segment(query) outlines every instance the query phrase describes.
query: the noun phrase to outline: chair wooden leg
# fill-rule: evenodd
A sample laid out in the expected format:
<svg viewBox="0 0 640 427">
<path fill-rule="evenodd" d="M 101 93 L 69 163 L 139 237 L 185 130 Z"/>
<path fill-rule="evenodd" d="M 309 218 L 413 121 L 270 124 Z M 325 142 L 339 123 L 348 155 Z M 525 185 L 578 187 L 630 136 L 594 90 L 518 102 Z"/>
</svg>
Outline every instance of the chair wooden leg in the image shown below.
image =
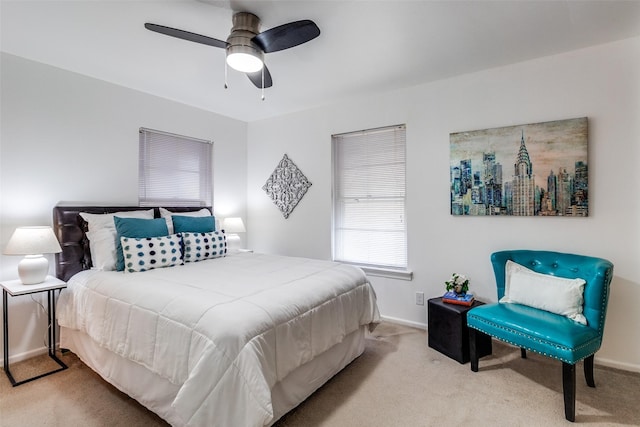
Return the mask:
<svg viewBox="0 0 640 427">
<path fill-rule="evenodd" d="M 471 368 L 472 372 L 478 372 L 478 359 L 479 361 L 476 343 L 477 332 L 474 328 L 469 328 L 469 352 Z"/>
<path fill-rule="evenodd" d="M 521 358 L 525 359 L 527 358 L 526 349 L 524 348 L 520 348 L 521 352 Z"/>
<path fill-rule="evenodd" d="M 584 372 L 586 381 L 588 386 L 591 387 L 595 387 L 594 376 L 594 371 L 593 373 L 594 365 L 594 355 L 592 355 L 584 359 Z"/>
<path fill-rule="evenodd" d="M 563 362 L 563 391 L 564 399 L 565 417 L 568 421 L 575 422 L 575 405 L 576 383 L 575 365 Z"/>
</svg>

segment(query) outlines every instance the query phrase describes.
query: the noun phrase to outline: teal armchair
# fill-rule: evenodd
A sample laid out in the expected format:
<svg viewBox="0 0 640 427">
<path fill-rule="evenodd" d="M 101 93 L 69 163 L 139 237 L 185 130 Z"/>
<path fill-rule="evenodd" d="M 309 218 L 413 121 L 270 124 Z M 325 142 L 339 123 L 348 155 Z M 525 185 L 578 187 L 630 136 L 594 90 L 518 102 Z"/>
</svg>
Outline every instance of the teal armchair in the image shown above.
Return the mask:
<svg viewBox="0 0 640 427">
<path fill-rule="evenodd" d="M 509 286 L 512 268 L 526 267 L 525 273 L 527 278 L 524 291 L 536 297 L 535 292 L 543 293 L 557 282 L 566 282 L 562 279 L 585 279 L 582 309 L 586 325 L 577 322 L 562 314 L 557 314 L 525 303 L 501 302 L 474 307 L 467 314 L 467 322 L 469 329 L 471 370 L 478 372 L 478 354 L 476 350 L 476 335 L 480 332 L 521 348 L 521 357 L 526 358 L 526 350 L 532 351 L 561 361 L 565 416 L 568 421 L 575 421 L 575 401 L 576 379 L 575 364 L 584 359 L 584 374 L 588 386 L 595 387 L 593 372 L 594 355 L 601 345 L 605 322 L 610 284 L 613 272 L 613 264 L 605 259 L 556 252 L 523 250 L 509 250 L 492 254 L 491 259 L 496 279 L 498 301 L 505 297 L 505 286 Z M 507 268 L 507 260 L 519 265 L 510 264 Z"/>
</svg>

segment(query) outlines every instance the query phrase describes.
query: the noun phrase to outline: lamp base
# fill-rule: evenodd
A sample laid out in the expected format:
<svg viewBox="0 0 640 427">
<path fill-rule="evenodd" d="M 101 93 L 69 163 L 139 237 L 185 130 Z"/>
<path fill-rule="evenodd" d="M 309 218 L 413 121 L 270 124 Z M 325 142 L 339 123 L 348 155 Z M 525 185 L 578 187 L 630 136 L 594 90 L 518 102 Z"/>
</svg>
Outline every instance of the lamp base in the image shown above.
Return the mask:
<svg viewBox="0 0 640 427">
<path fill-rule="evenodd" d="M 48 272 L 48 260 L 41 254 L 34 255 L 28 255 L 23 258 L 18 265 L 18 274 L 21 281 L 24 285 L 38 284 L 44 282 Z"/>
<path fill-rule="evenodd" d="M 238 252 L 241 248 L 241 239 L 239 235 L 237 234 L 227 234 L 226 236 L 227 248 L 228 253 L 234 253 Z"/>
</svg>

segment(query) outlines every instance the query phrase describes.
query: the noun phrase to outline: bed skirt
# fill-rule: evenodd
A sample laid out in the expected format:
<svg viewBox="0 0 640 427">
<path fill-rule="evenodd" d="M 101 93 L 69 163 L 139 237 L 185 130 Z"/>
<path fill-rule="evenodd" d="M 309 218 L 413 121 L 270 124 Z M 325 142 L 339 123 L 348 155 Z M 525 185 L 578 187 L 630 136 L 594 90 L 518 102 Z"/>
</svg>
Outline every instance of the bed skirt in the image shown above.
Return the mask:
<svg viewBox="0 0 640 427">
<path fill-rule="evenodd" d="M 161 417 L 173 426 L 184 426 L 184 422 L 171 407 L 180 387 L 148 370 L 143 366 L 120 356 L 99 346 L 83 332 L 62 327 L 60 327 L 60 347 L 68 349 L 77 355 L 85 364 L 118 389 L 135 399 L 141 404 Z M 274 423 L 285 414 L 298 405 L 363 352 L 365 347 L 366 326 L 361 326 L 359 329 L 348 335 L 342 341 L 310 361 L 290 373 L 281 381 L 275 384 L 271 391 L 274 416 L 269 425 Z"/>
</svg>

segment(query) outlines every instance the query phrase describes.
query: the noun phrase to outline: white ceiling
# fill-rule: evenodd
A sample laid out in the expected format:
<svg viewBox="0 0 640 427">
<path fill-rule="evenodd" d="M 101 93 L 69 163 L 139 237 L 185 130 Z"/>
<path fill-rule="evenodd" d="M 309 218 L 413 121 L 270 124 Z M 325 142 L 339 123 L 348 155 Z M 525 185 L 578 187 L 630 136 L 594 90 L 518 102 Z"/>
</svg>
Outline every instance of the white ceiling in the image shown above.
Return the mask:
<svg viewBox="0 0 640 427">
<path fill-rule="evenodd" d="M 290 1 L 141 0 L 137 1 L 109 0 L 60 1 L 1 0 L 1 51 L 104 80 L 248 122 L 301 110 L 375 92 L 386 91 L 640 35 L 640 1 L 576 1 L 346 1 L 324 0 Z M 229 69 L 229 89 L 224 89 L 224 50 L 169 37 L 146 30 L 142 25 L 148 21 L 225 40 L 229 32 L 233 11 L 249 11 L 261 17 L 263 30 L 295 20 L 311 19 L 320 27 L 321 35 L 308 43 L 291 49 L 266 55 L 266 62 L 272 74 L 274 86 L 266 91 L 266 100 L 261 102 L 259 90 L 242 74 Z"/>
</svg>

